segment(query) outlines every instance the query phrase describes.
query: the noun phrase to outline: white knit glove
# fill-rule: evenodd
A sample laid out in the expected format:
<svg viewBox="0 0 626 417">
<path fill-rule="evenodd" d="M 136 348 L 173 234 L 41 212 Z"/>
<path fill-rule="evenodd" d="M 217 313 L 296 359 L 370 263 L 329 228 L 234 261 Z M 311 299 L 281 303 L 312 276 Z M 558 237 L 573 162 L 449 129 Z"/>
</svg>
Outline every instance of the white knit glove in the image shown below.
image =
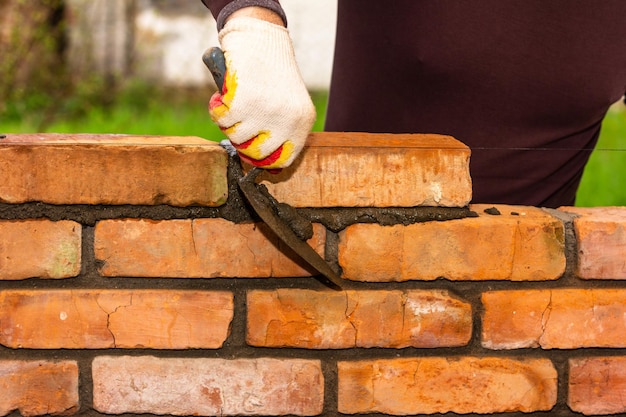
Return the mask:
<svg viewBox="0 0 626 417">
<path fill-rule="evenodd" d="M 210 116 L 224 132 L 245 161 L 265 169 L 277 169 L 289 166 L 301 151 L 315 119 L 315 110 L 296 63 L 292 43 L 286 28 L 263 20 L 247 17 L 237 17 L 229 20 L 219 34 L 220 45 L 224 53 L 226 64 L 226 73 L 223 89 L 212 96 L 209 106 Z"/>
</svg>

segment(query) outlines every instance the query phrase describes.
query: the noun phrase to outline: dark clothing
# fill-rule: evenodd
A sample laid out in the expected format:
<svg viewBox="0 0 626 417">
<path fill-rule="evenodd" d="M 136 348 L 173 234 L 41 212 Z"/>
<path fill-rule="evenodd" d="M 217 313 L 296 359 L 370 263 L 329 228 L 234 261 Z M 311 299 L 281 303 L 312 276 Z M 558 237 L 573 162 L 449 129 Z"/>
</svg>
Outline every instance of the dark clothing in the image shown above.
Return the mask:
<svg viewBox="0 0 626 417">
<path fill-rule="evenodd" d="M 202 0 L 203 3 L 210 9 L 216 20 L 218 31 L 222 29 L 227 18 L 234 12 L 242 8 L 252 6 L 260 6 L 271 10 L 278 14 L 282 19 L 286 27 L 287 24 L 287 18 L 279 2 L 275 0 Z"/>
<path fill-rule="evenodd" d="M 209 8 L 213 16 L 217 19 L 220 12 L 226 5 L 233 2 L 233 0 L 201 0 L 206 7 Z"/>
<path fill-rule="evenodd" d="M 573 204 L 583 169 L 597 140 L 601 122 L 609 106 L 623 96 L 626 89 L 626 0 L 492 0 L 470 1 L 446 0 L 395 0 L 386 2 L 369 0 L 339 0 L 335 57 L 326 124 L 326 130 L 404 133 L 436 133 L 452 135 L 473 149 L 470 165 L 473 183 L 473 202 L 518 204 L 552 207 Z"/>
</svg>

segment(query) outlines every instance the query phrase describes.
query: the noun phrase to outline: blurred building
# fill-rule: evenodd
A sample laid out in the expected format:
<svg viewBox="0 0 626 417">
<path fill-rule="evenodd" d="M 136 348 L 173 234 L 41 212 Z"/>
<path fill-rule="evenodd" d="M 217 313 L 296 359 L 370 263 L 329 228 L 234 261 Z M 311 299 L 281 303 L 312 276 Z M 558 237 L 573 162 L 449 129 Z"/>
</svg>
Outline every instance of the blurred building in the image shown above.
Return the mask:
<svg viewBox="0 0 626 417">
<path fill-rule="evenodd" d="M 69 63 L 76 72 L 94 72 L 98 74 L 119 77 L 138 77 L 169 85 L 182 86 L 206 85 L 212 81 L 201 60 L 202 54 L 207 47 L 218 45 L 214 19 L 199 0 L 66 0 L 67 17 L 69 36 Z M 289 19 L 289 29 L 293 39 L 298 61 L 307 85 L 312 89 L 327 89 L 330 79 L 336 18 L 336 0 L 281 0 Z"/>
</svg>

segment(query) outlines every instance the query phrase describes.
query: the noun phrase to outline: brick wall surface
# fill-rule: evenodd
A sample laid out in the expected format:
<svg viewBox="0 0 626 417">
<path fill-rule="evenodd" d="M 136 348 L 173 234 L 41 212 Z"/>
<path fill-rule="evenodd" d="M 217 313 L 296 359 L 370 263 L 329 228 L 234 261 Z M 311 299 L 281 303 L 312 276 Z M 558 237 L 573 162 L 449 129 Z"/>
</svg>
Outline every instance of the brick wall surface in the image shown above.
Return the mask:
<svg viewBox="0 0 626 417">
<path fill-rule="evenodd" d="M 626 207 L 541 209 L 532 207 L 470 204 L 469 149 L 448 136 L 370 134 L 313 134 L 300 162 L 278 175 L 261 178 L 277 199 L 292 204 L 301 216 L 314 222 L 309 244 L 339 270 L 343 284 L 341 291 L 330 289 L 250 212 L 233 182 L 234 163 L 216 143 L 197 138 L 90 135 L 10 135 L 0 141 L 0 388 L 0 415 L 112 415 L 135 416 L 177 415 L 240 416 L 432 415 L 561 416 L 626 414 Z"/>
</svg>

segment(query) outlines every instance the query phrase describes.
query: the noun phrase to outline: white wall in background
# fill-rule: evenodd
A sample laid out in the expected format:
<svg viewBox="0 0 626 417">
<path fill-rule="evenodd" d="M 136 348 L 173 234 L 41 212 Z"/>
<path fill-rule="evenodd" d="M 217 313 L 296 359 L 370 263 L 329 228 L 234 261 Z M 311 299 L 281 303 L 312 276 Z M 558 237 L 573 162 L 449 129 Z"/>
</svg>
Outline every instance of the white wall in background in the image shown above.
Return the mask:
<svg viewBox="0 0 626 417">
<path fill-rule="evenodd" d="M 201 60 L 202 53 L 208 48 L 217 44 L 215 23 L 208 10 L 201 9 L 192 13 L 178 14 L 161 12 L 148 1 L 143 3 L 136 18 L 135 53 L 134 65 L 137 72 L 151 78 L 158 77 L 165 83 L 184 86 L 205 85 L 213 81 Z M 336 0 L 281 0 L 288 17 L 289 28 L 294 44 L 297 59 L 304 79 L 309 89 L 327 89 L 330 83 L 336 19 Z"/>
</svg>

